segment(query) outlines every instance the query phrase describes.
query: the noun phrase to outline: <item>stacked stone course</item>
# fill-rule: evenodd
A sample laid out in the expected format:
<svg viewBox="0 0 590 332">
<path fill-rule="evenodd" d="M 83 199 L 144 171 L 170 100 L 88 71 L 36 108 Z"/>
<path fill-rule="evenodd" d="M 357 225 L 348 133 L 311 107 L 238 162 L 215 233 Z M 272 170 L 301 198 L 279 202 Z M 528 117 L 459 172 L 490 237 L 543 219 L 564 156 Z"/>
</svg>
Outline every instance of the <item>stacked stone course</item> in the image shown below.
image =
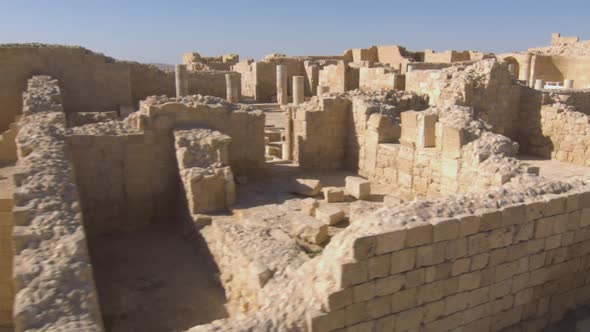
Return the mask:
<svg viewBox="0 0 590 332">
<path fill-rule="evenodd" d="M 14 254 L 14 326 L 16 331 L 76 330 L 93 331 L 103 331 L 102 324 L 86 240 L 79 200 L 65 138 L 66 122 L 57 81 L 45 76 L 36 76 L 29 80 L 27 91 L 23 94 L 24 116 L 19 124 L 20 130 L 16 140 L 19 159 L 16 166 L 13 216 L 14 224 L 12 239 Z"/>
</svg>

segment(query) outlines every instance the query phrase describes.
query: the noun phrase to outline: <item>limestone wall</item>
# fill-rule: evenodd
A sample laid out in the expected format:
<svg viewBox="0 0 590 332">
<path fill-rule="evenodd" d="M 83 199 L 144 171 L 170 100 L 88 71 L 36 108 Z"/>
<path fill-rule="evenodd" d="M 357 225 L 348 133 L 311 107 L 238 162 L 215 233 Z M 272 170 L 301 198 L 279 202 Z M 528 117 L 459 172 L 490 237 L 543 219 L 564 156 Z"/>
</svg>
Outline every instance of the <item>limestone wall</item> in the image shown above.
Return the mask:
<svg viewBox="0 0 590 332">
<path fill-rule="evenodd" d="M 566 183 L 548 181 L 531 176 L 523 176 L 499 188 L 481 193 L 414 202 L 395 207 L 386 207 L 353 224 L 335 236 L 320 256 L 305 263 L 281 279 L 274 279 L 258 294 L 262 305 L 250 315 L 221 320 L 193 328 L 191 332 L 218 331 L 240 331 L 264 326 L 268 330 L 292 329 L 303 331 L 339 331 L 343 329 L 363 331 L 448 331 L 459 329 L 470 331 L 497 331 L 510 328 L 538 331 L 548 324 L 561 319 L 566 311 L 590 302 L 590 289 L 586 282 L 590 259 L 590 184 L 577 180 Z"/>
<path fill-rule="evenodd" d="M 489 197 L 503 197 L 499 208 L 479 195 L 428 202 L 417 202 L 398 209 L 380 211 L 363 222 L 356 223 L 335 238 L 340 243 L 338 255 L 328 247 L 323 255 L 336 254 L 344 264 L 335 268 L 335 286 L 328 293 L 324 314 L 318 315 L 311 320 L 311 331 L 331 331 L 346 327 L 362 330 L 393 331 L 417 330 L 432 331 L 448 331 L 460 328 L 469 331 L 497 331 L 516 325 L 531 330 L 539 330 L 550 322 L 560 320 L 568 309 L 587 304 L 590 299 L 590 287 L 587 282 L 590 241 L 589 223 L 590 189 L 585 183 L 578 191 L 566 185 L 536 183 L 545 189 L 554 187 L 544 194 L 536 188 L 532 196 L 515 187 L 485 193 Z M 434 211 L 444 205 L 446 217 Z M 469 211 L 459 206 L 466 206 L 472 201 L 475 207 Z"/>
<path fill-rule="evenodd" d="M 428 95 L 431 106 L 439 106 L 450 104 L 474 107 L 476 119 L 480 119 L 492 126 L 494 132 L 515 139 L 518 134 L 518 121 L 520 93 L 520 88 L 512 79 L 506 63 L 500 63 L 492 58 L 463 66 L 455 66 L 437 71 L 431 70 L 420 70 L 412 71 L 406 74 L 406 90 Z"/>
<path fill-rule="evenodd" d="M 140 110 L 124 120 L 94 124 L 72 128 L 68 141 L 70 146 L 88 234 L 93 235 L 135 229 L 161 218 L 168 217 L 171 211 L 175 211 L 178 200 L 179 178 L 172 131 L 177 128 L 185 126 L 203 126 L 215 129 L 233 138 L 229 148 L 229 162 L 235 175 L 260 176 L 264 171 L 264 114 L 213 97 L 191 96 L 180 100 L 164 97 L 151 97 L 144 101 Z"/>
<path fill-rule="evenodd" d="M 74 179 L 73 168 L 69 160 L 70 151 L 65 141 L 66 122 L 57 81 L 45 76 L 36 76 L 28 81 L 28 88 L 24 96 L 24 116 L 19 124 L 20 130 L 16 140 L 19 157 L 16 167 L 13 216 L 14 226 L 12 236 L 15 255 L 13 280 L 15 293 L 14 314 L 15 331 L 81 330 L 88 331 L 103 331 L 102 324 L 92 270 L 88 253 L 77 188 Z"/>
<path fill-rule="evenodd" d="M 329 88 L 329 92 L 341 93 L 350 90 L 357 89 L 359 85 L 359 68 L 351 68 L 345 61 L 340 61 L 336 64 L 330 64 L 323 67 L 319 73 L 319 86 L 325 87 Z"/>
<path fill-rule="evenodd" d="M 130 70 L 126 64 L 116 62 L 112 59 L 100 54 L 96 54 L 79 47 L 69 47 L 32 44 L 24 44 L 14 45 L 8 44 L 0 46 L 0 130 L 5 130 L 22 108 L 22 92 L 26 89 L 27 80 L 34 74 L 46 74 L 58 79 L 62 91 L 64 111 L 67 113 L 77 111 L 94 111 L 117 110 L 120 105 L 130 105 L 132 101 L 130 86 Z"/>
<path fill-rule="evenodd" d="M 234 177 L 229 165 L 229 145 L 232 137 L 204 128 L 174 129 L 174 143 L 178 168 L 190 214 L 206 213 L 222 211 L 234 203 L 236 198 Z"/>
<path fill-rule="evenodd" d="M 236 64 L 232 66 L 232 70 L 237 72 L 241 74 L 241 92 L 243 97 L 252 99 L 256 99 L 256 67 L 254 64 L 253 60 L 246 60 Z"/>
<path fill-rule="evenodd" d="M 366 142 L 367 156 L 360 173 L 377 181 L 397 185 L 401 194 L 410 197 L 438 196 L 442 194 L 461 193 L 486 190 L 491 187 L 500 186 L 519 174 L 529 172 L 528 168 L 513 159 L 519 146 L 503 136 L 490 133 L 479 123 L 472 118 L 472 110 L 456 106 L 448 109 L 429 109 L 424 112 L 409 111 L 401 113 L 401 137 L 394 142 L 378 139 Z M 377 126 L 369 126 L 367 136 L 381 137 L 379 132 L 384 130 Z M 462 123 L 456 120 L 465 117 Z"/>
<path fill-rule="evenodd" d="M 298 162 L 301 167 L 312 169 L 336 169 L 344 167 L 345 149 L 347 135 L 346 131 L 350 105 L 350 101 L 342 98 L 322 98 L 320 99 L 315 99 L 305 104 L 305 107 L 296 109 L 293 119 L 293 147 L 294 161 Z"/>
<path fill-rule="evenodd" d="M 523 89 L 521 105 L 521 131 L 519 139 L 522 145 L 522 152 L 536 156 L 582 165 L 590 165 L 590 116 L 588 112 L 587 97 L 588 93 L 578 92 L 570 94 L 565 92 L 559 93 L 540 92 L 530 89 Z"/>
<path fill-rule="evenodd" d="M 451 50 L 439 53 L 432 50 L 425 50 L 424 55 L 424 62 L 429 63 L 449 63 L 463 61 L 467 61 L 471 59 L 469 51 L 457 51 Z"/>
<path fill-rule="evenodd" d="M 536 79 L 541 79 L 547 81 L 554 81 L 563 82 L 563 80 L 568 79 L 574 80 L 573 88 L 578 89 L 590 88 L 590 56 L 559 56 L 555 55 L 551 56 L 534 55 L 532 61 L 532 68 L 533 72 L 531 75 Z"/>
<path fill-rule="evenodd" d="M 154 66 L 130 62 L 122 62 L 80 47 L 34 44 L 6 44 L 0 46 L 0 131 L 5 131 L 22 108 L 22 92 L 26 89 L 26 80 L 34 74 L 46 74 L 58 79 L 62 93 L 64 110 L 65 113 L 78 112 L 118 111 L 120 106 L 137 105 L 139 101 L 151 95 L 164 95 L 175 96 L 174 73 L 160 70 Z M 224 72 L 201 72 L 189 74 L 189 93 L 194 94 L 208 94 L 225 98 L 225 87 Z"/>
<path fill-rule="evenodd" d="M 282 55 L 269 55 L 263 60 L 256 62 L 245 61 L 232 66 L 232 70 L 239 72 L 242 76 L 242 95 L 252 97 L 259 102 L 269 102 L 276 101 L 276 65 L 281 64 L 286 65 L 287 69 L 288 83 L 288 90 L 290 94 L 292 90 L 292 76 L 306 76 L 306 72 L 304 68 L 304 58 L 287 57 Z M 310 91 L 309 82 L 307 78 L 305 92 L 309 95 Z"/>
<path fill-rule="evenodd" d="M 563 44 L 574 43 L 579 41 L 579 37 L 575 36 L 561 36 L 560 33 L 552 33 L 551 36 L 551 45 L 558 45 Z"/>
<path fill-rule="evenodd" d="M 232 72 L 230 71 L 197 71 L 188 73 L 188 94 L 193 95 L 197 94 L 213 96 L 223 98 L 227 98 L 225 75 Z M 163 93 L 157 93 L 160 95 Z"/>
<path fill-rule="evenodd" d="M 364 67 L 359 69 L 359 89 L 365 91 L 371 91 L 390 90 L 395 89 L 400 87 L 399 80 L 399 74 L 395 71 L 392 70 L 385 67 L 381 67 L 371 68 Z"/>
<path fill-rule="evenodd" d="M 97 124 L 74 128 L 75 132 L 68 138 L 72 161 L 75 169 L 76 181 L 80 195 L 87 234 L 91 236 L 121 231 L 135 230 L 155 220 L 169 216 L 176 206 L 178 187 L 178 173 L 175 166 L 172 139 L 167 139 L 163 136 L 159 137 L 151 133 L 145 133 L 134 130 L 128 130 L 111 133 L 104 131 Z"/>
</svg>

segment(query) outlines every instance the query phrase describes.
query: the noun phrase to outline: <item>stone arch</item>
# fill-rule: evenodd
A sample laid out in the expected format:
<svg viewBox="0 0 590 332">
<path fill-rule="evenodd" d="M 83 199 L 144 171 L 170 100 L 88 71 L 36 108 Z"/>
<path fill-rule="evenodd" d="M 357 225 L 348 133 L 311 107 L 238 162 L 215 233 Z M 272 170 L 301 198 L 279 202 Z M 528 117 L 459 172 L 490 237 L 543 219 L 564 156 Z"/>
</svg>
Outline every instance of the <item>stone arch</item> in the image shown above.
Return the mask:
<svg viewBox="0 0 590 332">
<path fill-rule="evenodd" d="M 520 66 L 519 61 L 515 58 L 511 56 L 509 56 L 502 59 L 502 60 L 508 63 L 508 67 L 511 74 L 513 76 L 518 79 L 519 77 L 520 70 Z"/>
</svg>

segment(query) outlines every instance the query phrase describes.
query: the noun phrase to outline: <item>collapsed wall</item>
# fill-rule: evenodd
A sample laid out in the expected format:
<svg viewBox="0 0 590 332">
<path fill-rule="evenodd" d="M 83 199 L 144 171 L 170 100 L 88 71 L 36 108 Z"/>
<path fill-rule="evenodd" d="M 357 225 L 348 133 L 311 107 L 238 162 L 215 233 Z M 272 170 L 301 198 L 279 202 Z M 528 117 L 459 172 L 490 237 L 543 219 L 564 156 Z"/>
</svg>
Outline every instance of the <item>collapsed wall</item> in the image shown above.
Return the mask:
<svg viewBox="0 0 590 332">
<path fill-rule="evenodd" d="M 508 63 L 501 63 L 494 59 L 489 59 L 463 65 L 458 65 L 440 70 L 414 70 L 406 73 L 406 90 L 428 95 L 430 106 L 436 106 L 455 105 L 473 107 L 475 118 L 483 121 L 492 126 L 493 132 L 506 136 L 512 139 L 516 139 L 518 135 L 518 122 L 520 91 L 520 86 L 514 82 L 508 69 Z"/>
<path fill-rule="evenodd" d="M 19 124 L 20 130 L 16 140 L 18 151 L 18 161 L 16 165 L 13 218 L 15 224 L 12 236 L 14 251 L 14 325 L 16 331 L 76 330 L 93 331 L 102 331 L 102 324 L 85 234 L 73 167 L 70 161 L 70 151 L 66 142 L 66 122 L 57 81 L 45 76 L 36 76 L 29 80 L 27 90 L 23 95 L 24 115 Z"/>
</svg>

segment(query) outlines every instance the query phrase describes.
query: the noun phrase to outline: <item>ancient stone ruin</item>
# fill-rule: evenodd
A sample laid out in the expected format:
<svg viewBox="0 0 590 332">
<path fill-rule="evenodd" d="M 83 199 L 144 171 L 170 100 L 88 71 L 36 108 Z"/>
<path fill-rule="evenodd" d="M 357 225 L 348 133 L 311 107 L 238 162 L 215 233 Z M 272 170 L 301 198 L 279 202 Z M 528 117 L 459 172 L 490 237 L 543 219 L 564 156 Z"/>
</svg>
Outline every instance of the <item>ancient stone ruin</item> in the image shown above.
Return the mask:
<svg viewBox="0 0 590 332">
<path fill-rule="evenodd" d="M 553 33 L 550 46 L 507 54 L 491 54 L 473 51 L 412 51 L 397 45 L 345 50 L 341 55 L 288 56 L 274 53 L 256 61 L 231 54 L 206 58 L 195 51 L 182 56 L 183 62 L 168 70 L 141 63 L 119 61 L 79 47 L 36 44 L 0 44 L 0 320 L 0 331 L 371 331 L 541 331 L 546 329 L 589 331 L 589 320 L 567 318 L 590 304 L 590 42 Z"/>
</svg>

